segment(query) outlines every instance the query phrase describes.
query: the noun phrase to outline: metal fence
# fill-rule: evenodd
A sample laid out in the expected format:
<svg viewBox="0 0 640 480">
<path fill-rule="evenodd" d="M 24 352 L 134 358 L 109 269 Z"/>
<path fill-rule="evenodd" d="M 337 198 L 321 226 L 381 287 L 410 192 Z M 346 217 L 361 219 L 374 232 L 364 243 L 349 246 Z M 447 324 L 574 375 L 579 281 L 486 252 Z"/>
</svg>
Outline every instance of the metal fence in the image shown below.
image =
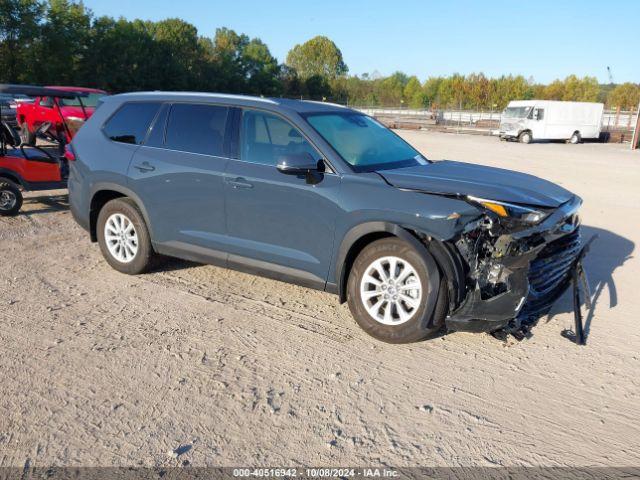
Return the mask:
<svg viewBox="0 0 640 480">
<path fill-rule="evenodd" d="M 350 107 L 377 118 L 391 128 L 418 129 L 426 129 L 446 131 L 457 133 L 471 133 L 489 135 L 494 134 L 499 127 L 501 112 L 496 110 L 488 111 L 477 110 L 443 109 L 439 110 L 377 107 Z M 638 111 L 627 111 L 608 109 L 603 112 L 602 137 L 603 141 L 618 142 L 630 142 L 638 117 Z"/>
</svg>

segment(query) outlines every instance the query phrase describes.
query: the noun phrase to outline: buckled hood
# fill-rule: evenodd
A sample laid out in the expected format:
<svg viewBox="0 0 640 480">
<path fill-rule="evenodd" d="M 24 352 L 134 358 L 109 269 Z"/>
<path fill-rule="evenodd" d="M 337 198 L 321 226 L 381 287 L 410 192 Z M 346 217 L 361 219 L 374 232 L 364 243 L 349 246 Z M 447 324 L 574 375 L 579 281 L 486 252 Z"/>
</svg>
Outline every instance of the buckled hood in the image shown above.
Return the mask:
<svg viewBox="0 0 640 480">
<path fill-rule="evenodd" d="M 455 195 L 468 195 L 493 200 L 544 207 L 557 207 L 571 199 L 574 195 L 567 190 L 553 183 L 531 175 L 508 170 L 474 164 L 445 160 L 429 164 L 397 169 L 383 170 L 377 172 L 389 183 L 394 186 L 400 188 L 423 191 L 427 193 Z"/>
</svg>

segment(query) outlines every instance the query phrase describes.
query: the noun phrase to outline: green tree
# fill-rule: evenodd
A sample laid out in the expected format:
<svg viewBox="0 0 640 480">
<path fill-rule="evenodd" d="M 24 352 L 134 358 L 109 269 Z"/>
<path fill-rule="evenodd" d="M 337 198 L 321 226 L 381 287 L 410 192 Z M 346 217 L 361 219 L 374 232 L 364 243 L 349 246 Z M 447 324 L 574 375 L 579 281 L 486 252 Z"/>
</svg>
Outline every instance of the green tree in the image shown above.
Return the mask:
<svg viewBox="0 0 640 480">
<path fill-rule="evenodd" d="M 147 24 L 143 21 L 137 20 L 131 22 L 121 18 L 117 21 L 110 17 L 100 17 L 94 20 L 88 45 L 88 51 L 92 53 L 86 57 L 81 74 L 81 84 L 101 88 L 112 92 L 125 91 L 148 90 L 163 88 L 161 78 L 157 76 L 157 67 L 155 63 L 153 54 L 155 43 Z"/>
<path fill-rule="evenodd" d="M 567 101 L 581 101 L 592 102 L 597 100 L 599 90 L 599 86 L 596 77 L 585 77 L 581 79 L 574 75 L 570 75 L 564 79 L 564 91 L 561 99 Z"/>
<path fill-rule="evenodd" d="M 260 39 L 254 38 L 249 41 L 244 47 L 241 53 L 241 63 L 243 71 L 247 80 L 247 93 L 273 96 L 281 93 L 282 87 L 278 80 L 279 70 L 279 66 L 277 60 L 271 54 L 267 46 Z"/>
<path fill-rule="evenodd" d="M 154 41 L 154 46 L 148 54 L 153 62 L 158 66 L 156 74 L 159 82 L 168 90 L 185 90 L 191 88 L 198 73 L 200 54 L 197 30 L 195 26 L 180 19 L 174 18 L 156 22 L 148 22 L 147 27 Z"/>
<path fill-rule="evenodd" d="M 622 109 L 636 109 L 640 101 L 640 85 L 639 85 L 628 82 L 617 86 L 611 91 L 608 97 L 608 102 L 611 107 L 619 107 Z"/>
<path fill-rule="evenodd" d="M 422 86 L 419 80 L 414 76 L 410 77 L 405 86 L 403 92 L 403 96 L 405 104 L 410 108 L 423 108 L 425 105 L 425 95 L 423 91 Z"/>
<path fill-rule="evenodd" d="M 36 83 L 53 84 L 75 84 L 80 81 L 79 74 L 82 70 L 88 54 L 87 47 L 90 35 L 92 13 L 81 3 L 77 3 L 67 0 L 49 0 L 40 29 L 39 40 L 34 45 L 32 59 L 34 63 L 34 79 Z"/>
<path fill-rule="evenodd" d="M 319 76 L 329 80 L 343 75 L 347 73 L 348 69 L 343 60 L 342 53 L 332 40 L 324 36 L 317 36 L 304 43 L 295 45 L 289 52 L 287 56 L 286 63 L 289 67 L 293 68 L 301 78 L 305 80 L 314 76 Z"/>
<path fill-rule="evenodd" d="M 44 9 L 42 2 L 35 0 L 0 0 L 0 81 L 12 83 L 29 81 L 33 78 L 32 59 L 33 46 L 39 35 L 39 22 L 41 21 Z"/>
</svg>

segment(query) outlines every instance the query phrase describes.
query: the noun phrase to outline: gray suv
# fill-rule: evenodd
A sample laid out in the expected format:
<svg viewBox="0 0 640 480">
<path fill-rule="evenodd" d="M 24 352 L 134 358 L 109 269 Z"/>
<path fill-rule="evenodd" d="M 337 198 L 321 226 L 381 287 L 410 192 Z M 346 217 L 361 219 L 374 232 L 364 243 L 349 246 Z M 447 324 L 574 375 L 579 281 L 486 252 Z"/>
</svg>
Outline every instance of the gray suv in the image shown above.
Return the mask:
<svg viewBox="0 0 640 480">
<path fill-rule="evenodd" d="M 373 118 L 341 106 L 315 102 L 216 94 L 154 92 L 108 96 L 73 140 L 70 153 L 70 205 L 75 219 L 99 244 L 106 261 L 118 271 L 136 275 L 153 268 L 160 256 L 171 256 L 255 273 L 337 294 L 341 302 L 347 301 L 355 320 L 367 332 L 380 340 L 397 343 L 417 341 L 444 331 L 489 331 L 519 327 L 539 317 L 566 288 L 580 244 L 577 211 L 582 201 L 571 192 L 539 178 L 510 171 L 451 161 L 432 162 Z"/>
</svg>

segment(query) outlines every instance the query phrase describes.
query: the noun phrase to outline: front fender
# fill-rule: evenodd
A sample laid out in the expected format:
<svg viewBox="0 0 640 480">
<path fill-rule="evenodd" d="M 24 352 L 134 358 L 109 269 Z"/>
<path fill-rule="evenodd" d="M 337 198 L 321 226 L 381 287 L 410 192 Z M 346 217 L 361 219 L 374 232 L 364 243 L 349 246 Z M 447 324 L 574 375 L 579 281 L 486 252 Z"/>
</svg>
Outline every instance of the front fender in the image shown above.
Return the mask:
<svg viewBox="0 0 640 480">
<path fill-rule="evenodd" d="M 410 244 L 419 252 L 423 251 L 428 255 L 425 245 L 407 229 L 400 225 L 385 221 L 372 221 L 357 225 L 350 229 L 343 238 L 337 252 L 335 266 L 336 289 L 342 304 L 346 299 L 346 284 L 351 263 L 353 259 L 348 258 L 350 253 L 359 240 L 373 234 L 387 234 L 395 236 L 404 240 Z"/>
</svg>

